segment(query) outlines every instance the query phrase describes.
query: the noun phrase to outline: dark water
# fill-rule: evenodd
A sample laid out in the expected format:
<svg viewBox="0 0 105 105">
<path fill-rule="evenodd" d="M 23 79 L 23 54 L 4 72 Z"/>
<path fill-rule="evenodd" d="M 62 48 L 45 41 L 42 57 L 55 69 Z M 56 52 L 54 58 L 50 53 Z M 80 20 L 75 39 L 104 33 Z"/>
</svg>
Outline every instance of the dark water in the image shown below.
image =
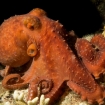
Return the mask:
<svg viewBox="0 0 105 105">
<path fill-rule="evenodd" d="M 22 14 L 24 14 L 28 12 L 34 8 L 38 7 L 44 9 L 46 11 L 47 11 L 49 17 L 55 20 L 59 20 L 65 27 L 68 30 L 74 30 L 80 37 L 84 35 L 85 34 L 93 33 L 100 28 L 102 21 L 102 19 L 99 14 L 95 6 L 88 0 L 2 0 L 4 1 L 0 1 L 0 23 L 2 23 L 4 19 L 6 19 L 10 17 L 11 16 Z M 6 4 L 8 5 L 5 5 Z"/>
</svg>

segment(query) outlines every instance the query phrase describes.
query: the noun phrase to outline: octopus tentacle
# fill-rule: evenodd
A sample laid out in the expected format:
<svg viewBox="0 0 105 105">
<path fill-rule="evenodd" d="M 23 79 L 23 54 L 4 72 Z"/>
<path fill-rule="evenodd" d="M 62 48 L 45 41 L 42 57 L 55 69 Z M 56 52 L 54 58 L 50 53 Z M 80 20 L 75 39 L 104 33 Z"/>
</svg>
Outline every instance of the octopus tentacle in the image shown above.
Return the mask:
<svg viewBox="0 0 105 105">
<path fill-rule="evenodd" d="M 6 65 L 5 69 L 4 73 L 5 71 L 5 76 L 8 75 L 11 70 L 11 67 L 7 65 Z"/>
<path fill-rule="evenodd" d="M 58 83 L 55 82 L 55 80 L 51 80 L 54 82 L 54 87 L 50 90 L 52 91 L 50 91 L 46 94 L 45 95 L 46 98 L 48 98 L 49 96 L 50 100 L 49 105 L 52 105 L 54 102 L 55 101 L 62 95 L 64 90 L 65 90 L 65 87 L 66 85 L 64 81 L 63 82 L 58 79 L 58 81 L 57 79 Z"/>
<path fill-rule="evenodd" d="M 2 84 L 4 88 L 12 90 L 17 89 L 23 88 L 23 87 L 27 86 L 28 83 L 21 79 L 20 75 L 18 74 L 10 74 L 6 76 L 5 76 L 2 82 Z"/>
<path fill-rule="evenodd" d="M 41 94 L 45 94 L 51 91 L 51 90 L 53 86 L 53 81 L 49 79 L 44 79 L 40 81 L 39 80 L 38 87 L 40 88 Z"/>
<path fill-rule="evenodd" d="M 81 99 L 84 100 L 88 100 L 88 102 L 92 104 L 94 102 L 98 102 L 100 105 L 104 103 L 103 99 L 104 100 L 103 96 L 104 98 L 105 96 L 105 92 L 102 87 L 101 89 L 100 86 L 96 84 L 95 83 L 96 87 L 95 85 L 96 89 L 93 91 L 88 91 L 82 87 L 81 86 L 77 86 L 79 85 L 71 81 L 68 81 L 67 84 L 70 88 L 77 92 L 78 94 L 80 90 L 81 92 L 80 95 L 81 93 Z M 99 92 L 100 94 L 100 99 L 99 96 Z M 81 91 L 82 90 L 86 90 L 85 91 Z M 103 89 L 103 93 L 102 91 Z M 76 91 L 76 90 L 77 90 L 78 91 Z M 91 94 L 93 95 L 90 95 Z"/>
<path fill-rule="evenodd" d="M 7 75 L 8 75 L 11 70 L 11 67 L 7 65 L 6 66 L 3 70 L 0 70 L 0 75 L 3 77 Z"/>
<path fill-rule="evenodd" d="M 89 70 L 91 74 L 93 74 L 96 79 L 98 79 L 100 74 L 104 72 L 105 72 L 105 68 L 104 64 L 105 60 L 105 50 L 101 50 L 101 49 L 103 46 L 104 45 L 97 44 L 102 42 L 100 41 L 102 40 L 101 37 L 99 41 L 97 36 L 97 38 L 98 42 L 99 43 L 96 42 L 98 47 L 100 48 L 100 50 L 98 52 L 97 50 L 93 45 L 93 44 L 85 39 L 80 39 L 78 38 L 76 42 L 76 46 L 75 44 L 77 52 L 80 57 L 81 57 L 83 62 L 88 70 Z M 94 40 L 94 44 L 95 44 L 95 40 Z M 93 38 L 94 39 L 94 36 Z"/>
<path fill-rule="evenodd" d="M 39 96 L 38 87 L 38 80 L 40 79 L 36 78 L 32 80 L 31 80 L 29 84 L 28 91 L 28 96 L 27 100 L 31 100 L 35 97 Z"/>
<path fill-rule="evenodd" d="M 101 34 L 97 35 L 95 35 L 91 40 L 90 42 L 95 46 L 95 49 L 100 51 L 105 49 L 105 37 Z"/>
<path fill-rule="evenodd" d="M 50 79 L 45 79 L 41 80 L 38 78 L 34 78 L 36 79 L 31 80 L 29 86 L 28 100 L 32 100 L 33 98 L 41 95 L 42 94 L 46 94 L 50 92 L 53 86 L 53 81 Z"/>
<path fill-rule="evenodd" d="M 96 53 L 95 50 L 92 45 L 88 40 L 80 38 L 78 38 L 75 45 L 76 49 L 78 54 L 81 58 L 91 62 L 91 60 L 92 62 L 95 58 Z"/>
</svg>

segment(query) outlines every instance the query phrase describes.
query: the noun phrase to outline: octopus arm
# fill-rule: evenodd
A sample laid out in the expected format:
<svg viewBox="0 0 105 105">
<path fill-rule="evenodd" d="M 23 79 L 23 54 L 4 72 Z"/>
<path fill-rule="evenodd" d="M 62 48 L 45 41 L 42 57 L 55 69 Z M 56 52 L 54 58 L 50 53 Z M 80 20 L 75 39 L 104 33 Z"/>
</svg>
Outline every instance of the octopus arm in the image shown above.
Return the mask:
<svg viewBox="0 0 105 105">
<path fill-rule="evenodd" d="M 104 103 L 103 98 L 104 96 L 105 98 L 105 92 L 103 92 L 103 88 L 102 88 L 96 84 L 95 85 L 96 88 L 94 88 L 96 89 L 89 92 L 90 91 L 86 91 L 86 89 L 82 88 L 84 87 L 78 86 L 79 85 L 71 81 L 70 81 L 66 83 L 68 84 L 67 85 L 75 91 L 79 93 L 81 91 L 80 95 L 81 93 L 81 99 L 84 100 L 89 100 L 87 101 L 91 104 L 95 102 L 98 102 L 100 105 Z"/>
<path fill-rule="evenodd" d="M 22 80 L 19 74 L 10 74 L 6 76 L 5 76 L 3 80 L 2 79 L 2 83 L 3 87 L 10 90 L 19 89 L 27 86 L 28 83 L 26 82 L 23 81 L 25 80 Z"/>
<path fill-rule="evenodd" d="M 91 41 L 92 42 L 87 41 L 86 39 L 82 39 L 78 38 L 75 45 L 76 47 L 77 52 L 78 54 L 81 58 L 83 62 L 92 75 L 94 75 L 95 78 L 98 79 L 100 74 L 105 72 L 104 64 L 105 60 L 105 52 L 104 47 L 105 49 L 104 45 L 105 46 L 104 42 L 105 44 L 105 38 L 102 37 L 102 35 L 97 36 L 97 35 L 93 37 Z"/>
</svg>

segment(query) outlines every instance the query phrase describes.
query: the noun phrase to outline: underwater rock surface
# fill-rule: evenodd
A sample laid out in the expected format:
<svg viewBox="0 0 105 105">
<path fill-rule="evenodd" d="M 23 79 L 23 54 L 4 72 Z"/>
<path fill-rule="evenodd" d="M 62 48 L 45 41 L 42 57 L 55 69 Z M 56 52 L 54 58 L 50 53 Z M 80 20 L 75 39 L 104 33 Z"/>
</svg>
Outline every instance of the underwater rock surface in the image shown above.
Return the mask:
<svg viewBox="0 0 105 105">
<path fill-rule="evenodd" d="M 81 101 L 80 96 L 76 94 L 72 91 L 68 89 L 67 89 L 65 93 L 61 96 L 60 100 L 56 103 L 53 105 L 90 105 L 85 101 Z M 14 99 L 13 96 L 14 91 L 9 91 L 3 88 L 1 84 L 1 80 L 0 82 L 0 105 L 29 105 L 27 103 L 21 100 L 22 101 L 16 100 Z M 20 92 L 23 92 L 23 90 L 20 90 Z M 27 92 L 27 89 L 26 90 Z"/>
</svg>

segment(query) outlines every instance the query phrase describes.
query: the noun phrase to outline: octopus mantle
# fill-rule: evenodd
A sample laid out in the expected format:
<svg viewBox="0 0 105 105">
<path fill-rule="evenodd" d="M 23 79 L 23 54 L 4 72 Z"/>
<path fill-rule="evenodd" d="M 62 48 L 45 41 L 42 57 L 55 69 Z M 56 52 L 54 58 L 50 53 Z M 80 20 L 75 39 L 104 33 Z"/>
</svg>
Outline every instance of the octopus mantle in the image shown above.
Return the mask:
<svg viewBox="0 0 105 105">
<path fill-rule="evenodd" d="M 63 27 L 63 25 L 58 22 L 48 18 L 46 15 L 45 11 L 37 8 L 26 14 L 12 17 L 3 22 L 1 26 L 0 27 L 0 63 L 1 63 L 6 66 L 4 74 L 4 78 L 2 82 L 3 87 L 11 90 L 16 89 L 22 88 L 26 86 L 28 86 L 29 89 L 28 94 L 28 100 L 32 100 L 34 97 L 39 96 L 42 94 L 45 94 L 45 97 L 50 98 L 50 104 L 52 104 L 62 93 L 62 88 L 65 87 L 65 84 L 71 89 L 77 93 L 80 94 L 82 99 L 85 100 L 88 100 L 89 103 L 99 102 L 97 103 L 102 104 L 105 97 L 105 90 L 94 80 L 93 75 L 95 78 L 99 78 L 100 74 L 105 72 L 104 71 L 105 52 L 104 48 L 105 44 L 105 38 L 100 35 L 94 36 L 90 43 L 86 39 L 81 39 L 77 38 L 77 42 L 75 37 L 68 33 L 66 31 Z M 96 46 L 100 47 L 99 48 L 98 52 L 92 45 Z M 21 67 L 20 71 L 17 72 L 16 67 Z M 37 90 L 38 86 L 40 90 L 40 91 Z M 69 47 L 67 43 L 67 41 L 69 43 Z M 66 41 L 64 39 L 65 37 Z M 81 56 L 82 60 L 80 58 Z M 75 43 L 76 40 L 76 45 Z"/>
</svg>

